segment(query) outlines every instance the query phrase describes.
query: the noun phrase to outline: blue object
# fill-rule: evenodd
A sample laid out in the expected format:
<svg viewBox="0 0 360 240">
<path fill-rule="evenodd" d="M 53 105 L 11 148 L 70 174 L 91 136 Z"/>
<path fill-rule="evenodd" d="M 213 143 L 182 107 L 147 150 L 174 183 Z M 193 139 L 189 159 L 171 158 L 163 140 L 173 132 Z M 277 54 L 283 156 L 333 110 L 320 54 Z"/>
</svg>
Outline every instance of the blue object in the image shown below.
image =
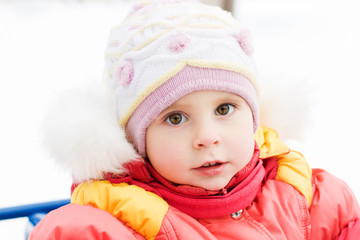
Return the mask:
<svg viewBox="0 0 360 240">
<path fill-rule="evenodd" d="M 4 220 L 23 217 L 28 217 L 29 220 L 26 227 L 25 232 L 25 239 L 27 240 L 31 231 L 42 219 L 47 213 L 58 208 L 62 206 L 70 203 L 70 199 L 66 199 L 62 200 L 52 201 L 33 204 L 23 205 L 5 208 L 0 208 L 0 220 Z"/>
<path fill-rule="evenodd" d="M 46 213 L 36 213 L 29 216 L 29 220 L 26 225 L 25 228 L 25 240 L 28 240 L 29 237 L 31 232 L 36 225 L 42 220 L 42 218 L 46 216 Z"/>
<path fill-rule="evenodd" d="M 34 214 L 33 214 L 28 217 L 29 218 L 29 222 L 33 225 L 31 226 L 36 226 L 42 219 L 46 214 L 47 213 L 36 213 Z"/>
<path fill-rule="evenodd" d="M 5 208 L 1 208 L 0 211 L 0 220 L 10 219 L 15 218 L 24 217 L 28 217 L 33 216 L 34 222 L 36 222 L 36 217 L 32 214 L 41 213 L 47 213 L 62 206 L 70 203 L 70 199 L 66 199 L 64 200 L 60 200 L 47 202 L 32 204 L 17 206 Z"/>
</svg>

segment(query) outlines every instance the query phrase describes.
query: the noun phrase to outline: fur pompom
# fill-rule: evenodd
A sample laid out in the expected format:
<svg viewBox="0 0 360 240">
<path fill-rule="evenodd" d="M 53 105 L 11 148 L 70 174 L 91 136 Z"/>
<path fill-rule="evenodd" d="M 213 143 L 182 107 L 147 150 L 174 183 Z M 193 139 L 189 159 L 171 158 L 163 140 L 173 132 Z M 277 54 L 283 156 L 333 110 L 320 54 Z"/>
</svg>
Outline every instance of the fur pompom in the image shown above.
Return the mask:
<svg viewBox="0 0 360 240">
<path fill-rule="evenodd" d="M 104 175 L 108 172 L 119 174 L 124 172 L 122 165 L 127 162 L 135 160 L 138 156 L 132 146 L 126 139 L 124 131 L 119 125 L 116 117 L 115 108 L 111 94 L 109 94 L 104 86 L 99 84 L 87 89 L 78 89 L 65 92 L 58 96 L 50 107 L 49 112 L 45 115 L 43 131 L 44 143 L 51 156 L 55 158 L 56 162 L 71 171 L 74 181 L 78 183 L 83 181 L 103 179 Z"/>
<path fill-rule="evenodd" d="M 272 128 L 278 132 L 281 139 L 285 141 L 290 140 L 300 141 L 304 139 L 306 130 L 309 126 L 311 121 L 311 111 L 313 103 L 312 88 L 308 81 L 280 76 L 262 76 L 259 84 L 260 88 L 259 91 L 260 99 L 259 103 L 260 109 L 260 125 Z"/>
</svg>

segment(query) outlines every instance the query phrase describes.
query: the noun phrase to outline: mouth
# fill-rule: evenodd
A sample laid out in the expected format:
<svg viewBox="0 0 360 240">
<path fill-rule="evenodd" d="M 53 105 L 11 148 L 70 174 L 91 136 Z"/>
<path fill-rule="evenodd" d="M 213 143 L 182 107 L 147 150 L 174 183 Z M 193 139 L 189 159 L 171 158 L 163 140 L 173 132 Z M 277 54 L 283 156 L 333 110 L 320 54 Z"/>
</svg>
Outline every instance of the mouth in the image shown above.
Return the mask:
<svg viewBox="0 0 360 240">
<path fill-rule="evenodd" d="M 201 166 L 200 168 L 206 168 L 216 166 L 218 166 L 224 163 L 215 161 L 213 162 L 208 162 Z"/>
<path fill-rule="evenodd" d="M 207 162 L 200 166 L 201 167 L 194 168 L 194 169 L 198 174 L 208 176 L 213 176 L 222 174 L 224 172 L 226 164 L 225 162 L 217 161 L 210 161 L 212 162 Z"/>
</svg>

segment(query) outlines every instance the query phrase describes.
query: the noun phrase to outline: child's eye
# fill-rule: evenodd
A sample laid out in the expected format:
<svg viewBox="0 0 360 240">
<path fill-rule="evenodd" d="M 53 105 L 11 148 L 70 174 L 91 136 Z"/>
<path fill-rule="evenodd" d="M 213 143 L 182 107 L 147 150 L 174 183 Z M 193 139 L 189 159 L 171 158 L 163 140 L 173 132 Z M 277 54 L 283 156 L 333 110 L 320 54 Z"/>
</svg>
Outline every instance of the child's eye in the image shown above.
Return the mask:
<svg viewBox="0 0 360 240">
<path fill-rule="evenodd" d="M 218 115 L 226 115 L 231 114 L 234 110 L 234 106 L 230 104 L 221 104 L 218 108 L 217 106 L 216 113 Z"/>
<path fill-rule="evenodd" d="M 173 125 L 178 125 L 183 123 L 186 119 L 186 118 L 183 114 L 179 113 L 176 113 L 169 115 L 166 119 L 165 121 L 170 124 Z"/>
</svg>

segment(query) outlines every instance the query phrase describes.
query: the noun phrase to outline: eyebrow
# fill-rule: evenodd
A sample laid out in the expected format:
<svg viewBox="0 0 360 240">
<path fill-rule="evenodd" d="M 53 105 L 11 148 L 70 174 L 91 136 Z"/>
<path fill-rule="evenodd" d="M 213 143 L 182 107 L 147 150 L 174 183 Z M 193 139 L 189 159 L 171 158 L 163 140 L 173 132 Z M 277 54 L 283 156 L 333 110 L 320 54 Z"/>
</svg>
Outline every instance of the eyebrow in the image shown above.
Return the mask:
<svg viewBox="0 0 360 240">
<path fill-rule="evenodd" d="M 243 102 L 245 101 L 242 97 L 235 95 L 233 96 L 220 97 L 215 100 L 217 104 L 218 103 L 225 103 L 231 101 L 236 101 Z M 169 110 L 175 108 L 173 109 L 180 108 L 185 108 L 193 106 L 194 103 L 178 103 L 176 102 L 174 103 L 162 111 L 162 113 Z"/>
<path fill-rule="evenodd" d="M 245 101 L 241 96 L 235 95 L 232 95 L 228 96 L 221 96 L 215 100 L 217 101 L 215 102 L 224 103 L 231 101 L 245 102 Z M 171 112 L 173 108 L 174 109 L 176 110 L 177 109 L 190 107 L 195 103 L 182 103 L 174 102 L 173 104 L 163 110 L 159 115 L 165 114 L 163 113 L 166 112 Z"/>
<path fill-rule="evenodd" d="M 241 97 L 237 95 L 230 95 L 232 96 L 221 97 L 217 99 L 217 101 L 222 102 L 235 101 L 244 102 L 245 100 Z"/>
<path fill-rule="evenodd" d="M 161 115 L 165 113 L 166 112 L 170 112 L 177 109 L 186 108 L 190 107 L 194 104 L 193 103 L 187 104 L 183 104 L 175 103 L 166 108 L 162 111 L 161 112 L 159 115 Z"/>
</svg>

